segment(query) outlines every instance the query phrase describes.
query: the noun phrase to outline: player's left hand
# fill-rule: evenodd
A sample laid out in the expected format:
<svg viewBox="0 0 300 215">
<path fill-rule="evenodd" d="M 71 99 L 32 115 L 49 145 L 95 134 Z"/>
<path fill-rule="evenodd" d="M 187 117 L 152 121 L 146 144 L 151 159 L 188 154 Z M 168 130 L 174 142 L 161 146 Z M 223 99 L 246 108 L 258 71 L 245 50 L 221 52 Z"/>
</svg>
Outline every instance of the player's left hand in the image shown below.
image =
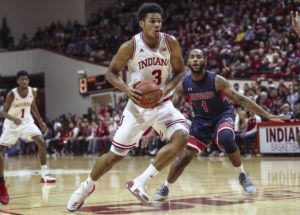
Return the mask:
<svg viewBox="0 0 300 215">
<path fill-rule="evenodd" d="M 271 115 L 271 116 L 267 118 L 271 121 L 279 122 L 283 122 L 289 120 L 290 120 L 290 116 L 288 115 L 281 116 Z"/>
<path fill-rule="evenodd" d="M 43 133 L 48 133 L 48 129 L 49 130 L 46 124 L 42 121 L 41 123 L 40 121 L 40 127 Z"/>
</svg>

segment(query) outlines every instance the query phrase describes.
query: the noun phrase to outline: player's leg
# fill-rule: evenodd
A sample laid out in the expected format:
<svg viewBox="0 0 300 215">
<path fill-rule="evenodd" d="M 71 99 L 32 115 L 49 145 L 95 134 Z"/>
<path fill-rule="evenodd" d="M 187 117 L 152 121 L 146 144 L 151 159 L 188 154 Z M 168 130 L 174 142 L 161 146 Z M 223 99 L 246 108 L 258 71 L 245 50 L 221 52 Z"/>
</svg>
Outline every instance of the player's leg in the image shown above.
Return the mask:
<svg viewBox="0 0 300 215">
<path fill-rule="evenodd" d="M 184 170 L 192 160 L 198 153 L 198 151 L 188 146 L 187 147 L 180 155 L 175 161 L 172 165 L 169 172 L 167 179 L 167 183 L 170 184 L 176 183 L 175 182 L 183 172 Z"/>
<path fill-rule="evenodd" d="M 184 170 L 192 160 L 198 153 L 198 151 L 188 146 L 187 147 L 179 156 L 174 162 L 171 167 L 168 174 L 167 179 L 161 186 L 153 196 L 153 200 L 158 201 L 163 201 L 167 199 L 168 199 L 169 192 L 169 188 L 171 184 L 175 183 L 175 182 L 183 172 Z"/>
<path fill-rule="evenodd" d="M 38 135 L 31 137 L 34 142 L 37 146 L 38 148 L 38 152 L 41 168 L 41 178 L 40 182 L 43 183 L 54 183 L 56 182 L 56 178 L 51 175 L 47 165 L 47 160 L 46 155 L 47 157 L 46 146 L 44 140 L 42 136 L 43 135 Z"/>
<path fill-rule="evenodd" d="M 8 204 L 9 202 L 9 195 L 7 189 L 7 187 L 5 183 L 4 176 L 4 161 L 3 154 L 6 148 L 5 146 L 0 145 L 0 202 L 3 204 Z"/>
<path fill-rule="evenodd" d="M 107 153 L 99 157 L 94 165 L 90 174 L 86 180 L 80 184 L 79 188 L 73 192 L 67 204 L 67 209 L 70 211 L 75 211 L 79 209 L 83 204 L 85 200 L 88 196 L 92 194 L 95 189 L 95 182 L 102 176 L 107 172 L 118 162 L 123 159 L 128 152 L 130 150 L 124 150 L 125 153 L 121 155 L 117 154 L 112 150 Z M 111 147 L 114 148 L 114 146 Z"/>
<path fill-rule="evenodd" d="M 0 145 L 0 183 L 4 183 L 4 161 L 3 154 L 5 150 L 7 147 L 2 145 Z"/>
<path fill-rule="evenodd" d="M 52 183 L 56 182 L 56 178 L 52 176 L 51 175 L 47 165 L 47 158 L 46 145 L 43 137 L 41 132 L 37 126 L 33 123 L 29 123 L 31 124 L 25 124 L 20 127 L 20 130 L 22 137 L 27 138 L 25 139 L 31 138 L 37 146 L 38 150 L 38 152 L 41 168 L 41 177 L 40 182 L 43 183 Z"/>
<path fill-rule="evenodd" d="M 2 135 L 0 139 L 0 202 L 3 204 L 8 204 L 9 202 L 9 196 L 5 182 L 4 175 L 4 161 L 3 154 L 7 146 L 14 145 L 18 139 L 20 135 L 18 131 L 15 130 L 17 129 L 12 129 L 4 127 L 3 130 Z"/>
<path fill-rule="evenodd" d="M 46 151 L 46 147 L 43 137 L 40 135 L 35 136 L 31 137 L 35 144 L 37 145 L 38 149 L 38 153 L 41 166 L 43 166 L 47 164 L 46 155 L 47 155 Z"/>
<path fill-rule="evenodd" d="M 188 141 L 188 130 L 185 124 L 186 122 L 184 116 L 175 109 L 171 103 L 169 104 L 165 104 L 158 110 L 154 116 L 155 123 L 151 126 L 162 135 L 165 139 L 170 139 L 170 143 L 164 146 L 157 154 L 155 159 L 141 175 L 137 177 L 132 181 L 127 182 L 127 187 L 138 199 L 144 203 L 149 201 L 148 195 L 144 192 L 147 185 L 150 180 L 156 175 L 165 167 L 173 161 L 184 149 Z M 137 195 L 142 192 L 144 195 Z"/>
<path fill-rule="evenodd" d="M 86 180 L 80 184 L 80 187 L 75 190 L 71 196 L 67 204 L 67 209 L 70 211 L 75 211 L 79 209 L 83 204 L 86 198 L 94 191 L 95 187 L 95 182 L 100 178 L 107 172 L 117 163 L 125 157 L 131 148 L 135 146 L 142 134 L 141 130 L 145 129 L 143 125 L 138 126 L 134 117 L 130 112 L 125 109 L 123 113 L 123 120 L 117 131 L 113 139 L 111 148 L 109 152 L 99 157 L 94 165 L 90 174 Z"/>
<path fill-rule="evenodd" d="M 171 163 L 185 148 L 188 142 L 189 137 L 188 132 L 187 123 L 186 125 L 186 120 L 182 114 L 178 110 L 174 108 L 172 103 L 170 101 L 165 103 L 164 103 L 160 109 L 156 118 L 156 122 L 153 126 L 154 129 L 160 133 L 162 138 L 170 139 L 170 143 L 161 148 L 161 149 L 157 154 L 155 160 L 153 161 L 153 165 L 159 172 L 165 167 Z"/>
<path fill-rule="evenodd" d="M 201 151 L 205 150 L 209 140 L 210 140 L 213 132 L 213 128 L 210 123 L 206 121 L 205 127 L 204 122 L 200 119 L 194 119 L 191 126 L 189 140 L 186 148 L 173 163 L 170 169 L 167 180 L 161 186 L 158 190 L 153 196 L 154 201 L 165 201 L 168 197 L 170 187 L 177 179 L 183 172 L 185 168 L 192 160 L 197 154 L 201 153 Z"/>
<path fill-rule="evenodd" d="M 121 155 L 115 154 L 114 150 L 112 150 L 98 158 L 91 172 L 90 176 L 91 180 L 96 181 L 107 172 L 117 163 L 124 158 L 125 155 Z M 127 151 L 126 149 L 126 153 L 127 155 Z"/>
<path fill-rule="evenodd" d="M 130 192 L 138 198 L 141 202 L 146 203 L 150 201 L 149 197 L 145 190 L 145 188 L 151 179 L 161 171 L 165 167 L 173 161 L 180 153 L 184 148 L 186 144 L 187 140 L 187 130 L 178 130 L 172 135 L 171 142 L 163 147 L 157 154 L 155 159 L 141 175 L 137 177 L 133 180 L 126 183 L 126 185 Z"/>
<path fill-rule="evenodd" d="M 201 138 L 201 140 L 196 138 L 198 134 L 193 131 L 197 131 L 201 130 L 202 131 L 199 126 L 203 123 L 198 124 L 198 122 L 194 121 L 193 122 L 192 127 L 190 130 L 191 135 L 189 136 L 189 140 L 186 148 L 173 163 L 169 171 L 167 179 L 157 192 L 153 195 L 153 199 L 156 201 L 163 201 L 167 199 L 168 197 L 169 192 L 169 188 L 178 178 L 183 172 L 186 167 L 191 162 L 194 157 L 206 148 L 205 140 Z"/>
<path fill-rule="evenodd" d="M 236 143 L 235 144 L 234 135 L 234 131 L 233 122 L 234 116 L 227 115 L 223 117 L 222 117 L 217 124 L 216 138 L 216 142 L 219 147 L 222 151 L 225 151 L 229 159 L 236 170 L 238 172 L 240 184 L 241 184 L 245 192 L 249 194 L 255 192 L 256 190 L 255 186 L 252 182 L 249 176 L 245 173 L 243 165 L 241 162 L 241 159 L 240 152 Z"/>
<path fill-rule="evenodd" d="M 153 164 L 159 172 L 160 171 L 172 162 L 184 149 L 188 141 L 188 134 L 187 130 L 182 129 L 178 129 L 180 130 L 175 131 L 170 140 L 170 143 L 166 145 L 158 152 L 156 157 L 153 163 Z"/>
</svg>

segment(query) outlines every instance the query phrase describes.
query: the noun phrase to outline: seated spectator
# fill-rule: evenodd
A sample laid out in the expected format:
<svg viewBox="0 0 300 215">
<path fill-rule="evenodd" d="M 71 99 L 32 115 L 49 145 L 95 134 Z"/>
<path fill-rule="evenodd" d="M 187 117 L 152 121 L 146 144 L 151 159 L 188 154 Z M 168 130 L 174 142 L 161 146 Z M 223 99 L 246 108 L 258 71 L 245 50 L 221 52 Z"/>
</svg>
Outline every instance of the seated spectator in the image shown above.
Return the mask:
<svg viewBox="0 0 300 215">
<path fill-rule="evenodd" d="M 236 114 L 235 125 L 235 138 L 236 142 L 242 152 L 242 146 L 244 146 L 244 135 L 247 129 L 247 115 L 245 111 L 241 110 Z"/>
<path fill-rule="evenodd" d="M 282 105 L 281 108 L 280 115 L 288 115 L 292 116 L 293 114 L 290 110 L 290 105 L 287 103 L 286 103 Z"/>
<path fill-rule="evenodd" d="M 247 121 L 247 128 L 245 133 L 241 134 L 241 138 L 243 139 L 244 147 L 243 147 L 244 149 L 242 153 L 245 156 L 251 156 L 251 147 L 255 146 L 256 144 L 257 126 L 258 123 L 262 122 L 262 120 L 260 116 L 251 112 L 249 112 L 249 116 L 250 115 Z"/>
</svg>

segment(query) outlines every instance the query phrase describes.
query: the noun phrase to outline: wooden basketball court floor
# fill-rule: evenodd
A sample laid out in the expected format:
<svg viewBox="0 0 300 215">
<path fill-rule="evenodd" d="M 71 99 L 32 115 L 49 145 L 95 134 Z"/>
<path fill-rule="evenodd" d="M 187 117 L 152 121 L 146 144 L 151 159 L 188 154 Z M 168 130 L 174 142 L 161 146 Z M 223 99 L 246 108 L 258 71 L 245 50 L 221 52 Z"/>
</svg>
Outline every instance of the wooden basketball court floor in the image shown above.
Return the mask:
<svg viewBox="0 0 300 215">
<path fill-rule="evenodd" d="M 171 186 L 170 195 L 170 200 L 164 203 L 152 203 L 148 205 L 142 205 L 130 194 L 124 186 L 125 182 L 140 174 L 151 161 L 152 157 L 127 157 L 116 166 L 107 174 L 97 182 L 96 190 L 86 201 L 80 211 L 71 213 L 66 208 L 66 204 L 71 194 L 88 175 L 96 157 L 65 157 L 49 158 L 48 162 L 58 182 L 54 185 L 44 185 L 39 183 L 39 166 L 38 159 L 34 156 L 16 157 L 6 159 L 6 180 L 9 186 L 9 191 L 11 199 L 9 205 L 0 205 L 0 214 L 10 214 L 19 215 L 36 214 L 40 215 L 49 214 L 146 214 L 216 214 L 220 215 L 227 214 L 239 214 L 243 215 L 270 214 L 300 214 L 300 157 L 255 157 L 243 159 L 245 170 L 249 172 L 257 187 L 257 192 L 253 195 L 248 196 L 243 193 L 237 178 L 237 174 L 226 158 L 195 158 L 175 184 Z M 163 170 L 149 185 L 148 191 L 152 195 L 165 179 L 167 175 L 167 170 Z"/>
</svg>

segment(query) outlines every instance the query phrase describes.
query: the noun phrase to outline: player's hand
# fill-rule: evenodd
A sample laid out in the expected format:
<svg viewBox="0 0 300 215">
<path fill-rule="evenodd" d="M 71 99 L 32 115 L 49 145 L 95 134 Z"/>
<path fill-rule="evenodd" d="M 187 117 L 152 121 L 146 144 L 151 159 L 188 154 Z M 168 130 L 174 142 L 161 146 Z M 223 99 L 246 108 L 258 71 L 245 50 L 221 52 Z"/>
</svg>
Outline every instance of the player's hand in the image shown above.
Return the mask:
<svg viewBox="0 0 300 215">
<path fill-rule="evenodd" d="M 283 122 L 287 120 L 290 120 L 290 116 L 289 115 L 279 116 L 274 115 L 270 115 L 268 118 L 268 120 L 278 122 Z"/>
<path fill-rule="evenodd" d="M 20 119 L 16 118 L 14 118 L 13 121 L 16 125 L 20 125 L 22 122 Z"/>
<path fill-rule="evenodd" d="M 137 82 L 136 82 L 128 86 L 126 90 L 126 93 L 128 96 L 135 104 L 139 104 L 140 103 L 141 95 L 141 91 L 134 89 L 136 85 L 140 83 L 140 81 L 139 81 Z"/>
<path fill-rule="evenodd" d="M 290 14 L 292 22 L 292 26 L 297 33 L 298 28 L 300 28 L 300 22 L 299 24 L 300 18 L 300 17 L 297 11 L 296 12 L 292 11 L 291 12 Z"/>
<path fill-rule="evenodd" d="M 40 127 L 43 133 L 48 133 L 48 129 L 49 130 L 46 124 L 42 121 L 40 123 Z"/>
<path fill-rule="evenodd" d="M 165 94 L 164 90 L 161 90 L 162 95 L 160 99 L 157 104 L 158 105 L 162 103 L 164 98 L 165 98 Z"/>
</svg>

